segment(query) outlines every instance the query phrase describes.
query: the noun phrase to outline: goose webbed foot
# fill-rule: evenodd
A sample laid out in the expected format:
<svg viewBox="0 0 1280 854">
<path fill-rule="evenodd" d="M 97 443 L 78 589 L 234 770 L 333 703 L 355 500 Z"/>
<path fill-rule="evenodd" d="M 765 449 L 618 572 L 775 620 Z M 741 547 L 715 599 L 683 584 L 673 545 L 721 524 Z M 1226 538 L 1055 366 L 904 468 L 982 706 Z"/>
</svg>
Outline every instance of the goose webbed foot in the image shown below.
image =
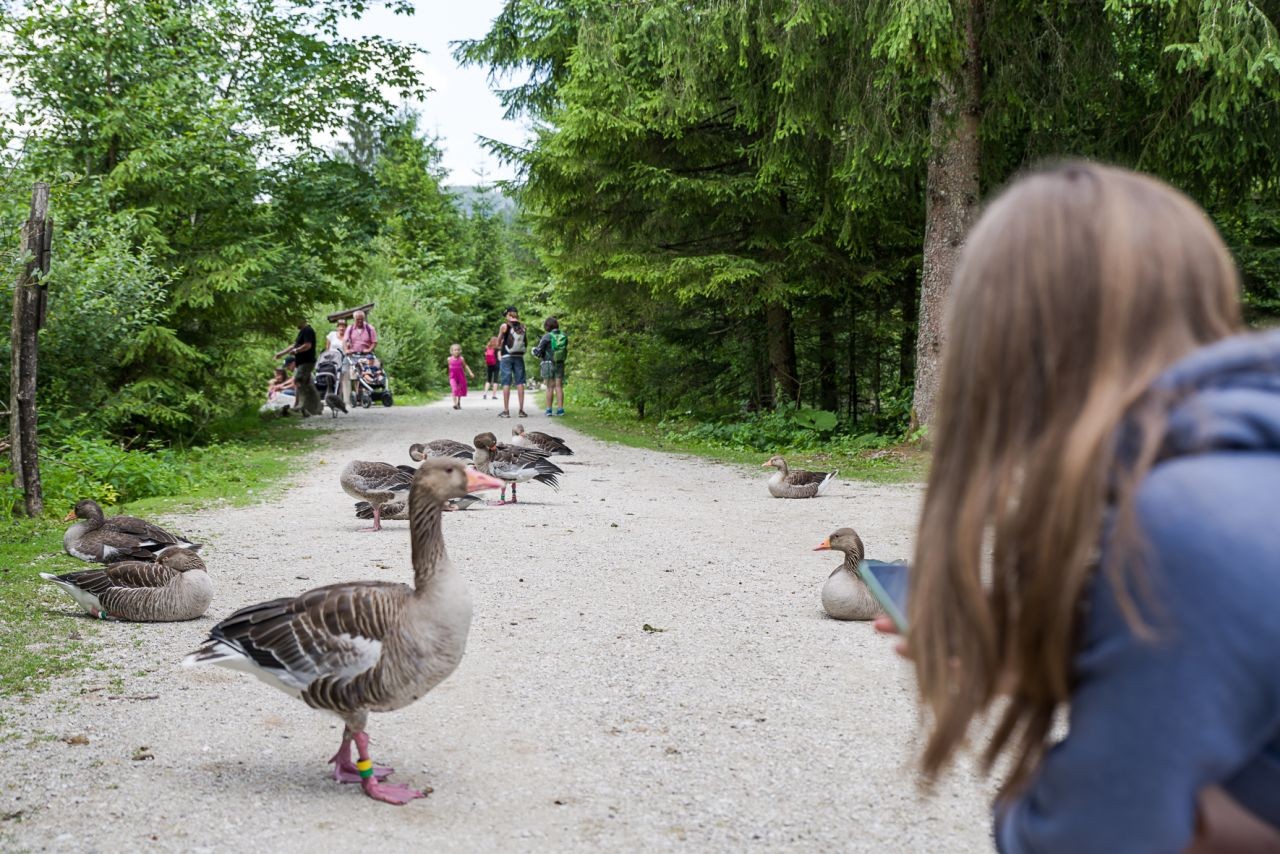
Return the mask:
<svg viewBox="0 0 1280 854">
<path fill-rule="evenodd" d="M 373 774 L 360 780 L 362 788 L 366 795 L 373 799 L 400 806 L 416 798 L 426 797 L 432 790 L 428 787 L 421 791 L 405 785 L 382 782 L 378 777 L 378 767 L 372 767 Z M 368 747 L 369 738 L 365 732 L 354 732 L 351 737 L 356 746 L 361 765 L 371 766 Z M 350 759 L 345 737 L 343 746 L 339 751 L 339 756 L 345 756 L 349 763 Z M 356 770 L 357 777 L 361 777 L 358 766 L 353 766 Z"/>
<path fill-rule="evenodd" d="M 405 785 L 379 782 L 372 778 L 362 781 L 362 787 L 366 795 L 370 798 L 395 805 L 403 805 L 417 798 L 424 798 L 432 791 L 429 786 L 425 791 L 415 790 Z"/>
</svg>

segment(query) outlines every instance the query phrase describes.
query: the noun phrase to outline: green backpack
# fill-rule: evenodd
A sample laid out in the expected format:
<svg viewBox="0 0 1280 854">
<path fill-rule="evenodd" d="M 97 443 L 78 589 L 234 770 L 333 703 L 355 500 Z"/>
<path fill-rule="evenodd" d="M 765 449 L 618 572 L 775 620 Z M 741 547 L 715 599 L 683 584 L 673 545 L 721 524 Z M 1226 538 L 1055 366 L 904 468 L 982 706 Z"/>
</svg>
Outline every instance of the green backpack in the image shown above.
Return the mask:
<svg viewBox="0 0 1280 854">
<path fill-rule="evenodd" d="M 563 331 L 556 329 L 549 332 L 550 340 L 550 360 L 554 362 L 565 362 L 567 357 L 568 341 L 567 335 Z"/>
</svg>

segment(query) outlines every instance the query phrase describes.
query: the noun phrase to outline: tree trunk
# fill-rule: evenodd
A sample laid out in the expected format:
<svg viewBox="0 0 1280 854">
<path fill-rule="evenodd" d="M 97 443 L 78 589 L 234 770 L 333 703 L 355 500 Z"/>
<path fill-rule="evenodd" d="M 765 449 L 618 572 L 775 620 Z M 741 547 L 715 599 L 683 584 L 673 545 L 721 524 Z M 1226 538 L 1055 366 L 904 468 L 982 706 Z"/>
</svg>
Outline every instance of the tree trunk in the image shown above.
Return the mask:
<svg viewBox="0 0 1280 854">
<path fill-rule="evenodd" d="M 849 396 L 848 410 L 851 423 L 856 428 L 859 420 L 858 403 L 857 345 L 857 309 L 856 304 L 851 298 L 849 308 L 847 357 L 848 365 L 848 392 Z"/>
<path fill-rule="evenodd" d="M 819 385 L 817 397 L 819 408 L 833 412 L 838 411 L 839 403 L 836 356 L 837 338 L 837 309 L 835 300 L 829 297 L 819 298 L 817 305 L 820 315 L 818 319 L 818 381 Z"/>
<path fill-rule="evenodd" d="M 13 319 L 11 333 L 10 440 L 11 467 L 15 485 L 23 491 L 25 513 L 31 517 L 38 517 L 44 512 L 38 460 L 36 392 L 37 378 L 37 334 L 41 319 L 43 299 L 38 274 L 48 272 L 50 238 L 47 219 L 50 187 L 46 182 L 34 185 L 29 219 L 23 229 L 22 253 L 28 259 L 18 277 L 14 293 Z"/>
<path fill-rule="evenodd" d="M 782 305 L 774 304 L 766 308 L 766 323 L 769 352 L 770 377 L 772 385 L 780 391 L 783 399 L 774 401 L 779 405 L 785 401 L 795 404 L 799 401 L 799 384 L 795 344 L 791 310 Z"/>
<path fill-rule="evenodd" d="M 930 107 L 931 151 L 927 169 L 925 237 L 923 247 L 923 268 L 917 338 L 916 378 L 913 405 L 913 426 L 933 421 L 943 344 L 943 314 L 958 255 L 979 200 L 981 63 L 979 52 L 983 0 L 959 0 L 957 6 L 965 27 L 964 57 L 960 68 L 942 79 Z"/>
<path fill-rule="evenodd" d="M 877 429 L 879 429 L 878 420 L 882 410 L 881 398 L 882 386 L 882 354 L 884 343 L 882 338 L 883 324 L 883 296 L 877 288 L 874 295 L 873 310 L 873 318 L 872 353 L 873 357 L 871 383 L 872 381 L 873 411 L 877 421 Z"/>
<path fill-rule="evenodd" d="M 913 380 L 919 293 L 918 294 L 919 273 L 918 268 L 913 265 L 904 278 L 901 291 L 901 308 L 903 324 L 899 344 L 899 360 L 898 377 L 899 389 L 903 388 Z"/>
</svg>

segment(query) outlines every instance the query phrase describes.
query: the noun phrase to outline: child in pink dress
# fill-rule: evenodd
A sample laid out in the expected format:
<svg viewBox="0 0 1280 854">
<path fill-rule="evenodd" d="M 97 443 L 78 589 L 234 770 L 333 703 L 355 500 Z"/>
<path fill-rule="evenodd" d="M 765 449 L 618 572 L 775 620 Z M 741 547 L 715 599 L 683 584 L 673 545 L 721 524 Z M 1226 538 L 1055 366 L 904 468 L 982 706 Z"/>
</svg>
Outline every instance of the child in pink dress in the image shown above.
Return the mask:
<svg viewBox="0 0 1280 854">
<path fill-rule="evenodd" d="M 448 369 L 453 398 L 453 409 L 461 409 L 460 400 L 467 395 L 468 388 L 465 374 L 474 378 L 473 373 L 462 357 L 460 343 L 451 345 L 448 361 Z"/>
</svg>

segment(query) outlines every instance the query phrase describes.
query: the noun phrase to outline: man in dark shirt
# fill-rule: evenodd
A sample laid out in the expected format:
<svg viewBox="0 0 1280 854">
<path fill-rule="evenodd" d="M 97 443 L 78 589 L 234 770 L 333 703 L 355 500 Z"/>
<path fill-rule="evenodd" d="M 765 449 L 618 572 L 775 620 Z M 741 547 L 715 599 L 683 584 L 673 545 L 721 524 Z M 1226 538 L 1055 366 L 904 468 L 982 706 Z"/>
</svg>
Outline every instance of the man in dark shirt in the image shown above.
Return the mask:
<svg viewBox="0 0 1280 854">
<path fill-rule="evenodd" d="M 297 401 L 294 408 L 300 411 L 303 416 L 318 415 L 323 411 L 323 405 L 312 380 L 312 375 L 317 360 L 316 353 L 316 336 L 314 330 L 304 318 L 299 318 L 298 323 L 299 331 L 294 344 L 287 352 L 296 355 L 296 367 L 294 376 Z"/>
</svg>

